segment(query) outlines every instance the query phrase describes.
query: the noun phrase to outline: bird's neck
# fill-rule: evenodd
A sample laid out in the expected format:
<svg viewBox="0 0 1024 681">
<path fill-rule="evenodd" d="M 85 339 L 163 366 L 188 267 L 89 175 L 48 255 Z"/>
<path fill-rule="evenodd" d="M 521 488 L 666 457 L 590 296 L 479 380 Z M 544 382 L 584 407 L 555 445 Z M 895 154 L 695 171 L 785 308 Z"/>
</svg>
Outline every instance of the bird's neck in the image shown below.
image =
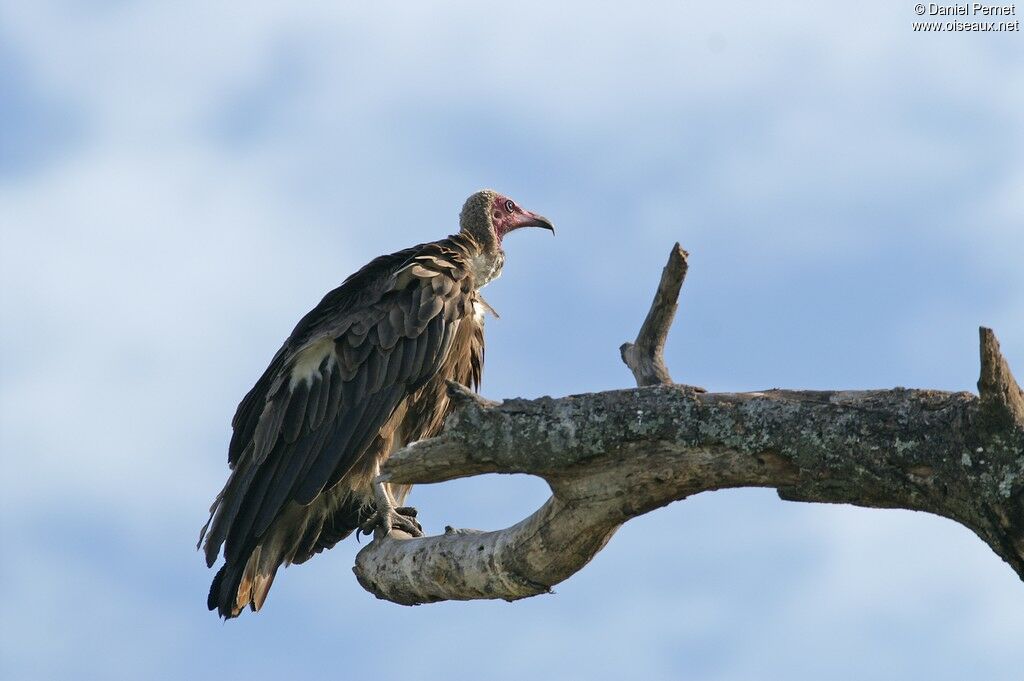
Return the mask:
<svg viewBox="0 0 1024 681">
<path fill-rule="evenodd" d="M 483 243 L 474 235 L 464 229 L 457 234 L 451 235 L 449 239 L 461 252 L 473 278 L 475 288 L 479 289 L 500 276 L 504 263 L 505 255 L 498 242 L 493 238 Z"/>
<path fill-rule="evenodd" d="M 505 260 L 504 252 L 500 249 L 492 251 L 486 251 L 482 250 L 471 256 L 470 261 L 473 274 L 475 287 L 479 289 L 483 287 L 500 276 Z"/>
</svg>

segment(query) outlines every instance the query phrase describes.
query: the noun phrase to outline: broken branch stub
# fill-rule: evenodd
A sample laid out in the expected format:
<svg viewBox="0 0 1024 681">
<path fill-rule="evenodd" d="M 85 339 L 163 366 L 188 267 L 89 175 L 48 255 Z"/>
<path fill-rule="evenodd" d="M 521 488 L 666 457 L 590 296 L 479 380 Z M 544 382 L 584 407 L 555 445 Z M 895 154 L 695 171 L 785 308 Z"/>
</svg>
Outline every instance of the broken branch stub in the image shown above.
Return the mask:
<svg viewBox="0 0 1024 681">
<path fill-rule="evenodd" d="M 981 370 L 978 385 L 983 410 L 989 418 L 994 420 L 996 427 L 1024 426 L 1024 394 L 1015 379 L 1006 360 L 1001 353 L 999 344 L 992 330 L 982 326 L 979 330 L 980 344 Z"/>
<path fill-rule="evenodd" d="M 677 308 L 677 300 L 688 269 L 688 254 L 677 242 L 670 253 L 669 260 L 663 269 L 661 278 L 649 311 L 634 342 L 620 345 L 621 358 L 634 375 L 638 387 L 671 384 L 672 380 L 664 361 L 663 351 Z"/>
</svg>

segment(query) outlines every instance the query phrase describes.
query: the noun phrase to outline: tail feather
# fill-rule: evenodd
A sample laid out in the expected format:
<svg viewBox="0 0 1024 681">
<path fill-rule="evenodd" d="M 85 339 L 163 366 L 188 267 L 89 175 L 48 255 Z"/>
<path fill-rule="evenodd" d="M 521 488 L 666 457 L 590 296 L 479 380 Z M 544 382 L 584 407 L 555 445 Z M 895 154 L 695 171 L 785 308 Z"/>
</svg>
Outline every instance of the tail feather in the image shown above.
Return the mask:
<svg viewBox="0 0 1024 681">
<path fill-rule="evenodd" d="M 324 497 L 308 506 L 291 505 L 254 544 L 241 545 L 236 552 L 225 552 L 225 563 L 215 575 L 208 594 L 207 607 L 226 619 L 237 617 L 247 607 L 254 611 L 261 610 L 280 566 L 304 562 L 317 553 L 333 546 L 372 517 L 374 505 L 366 496 L 347 493 L 337 498 L 331 499 Z M 209 542 L 219 540 L 225 533 L 219 525 L 223 516 L 217 515 L 206 538 L 208 555 L 216 559 L 217 553 L 211 552 Z"/>
<path fill-rule="evenodd" d="M 262 608 L 281 563 L 280 559 L 269 554 L 260 558 L 258 566 L 254 571 L 250 599 L 251 609 L 256 613 Z"/>
<path fill-rule="evenodd" d="M 225 563 L 215 576 L 208 595 L 207 606 L 209 610 L 216 610 L 220 616 L 226 619 L 237 617 L 247 605 L 254 612 L 261 610 L 281 562 L 272 556 L 263 556 L 262 547 L 257 547 L 244 563 Z"/>
<path fill-rule="evenodd" d="M 216 574 L 211 585 L 208 595 L 207 606 L 209 610 L 218 610 L 221 616 L 226 616 L 224 612 L 220 607 L 221 597 L 220 595 L 226 578 L 230 579 L 228 574 L 229 570 L 229 566 L 225 563 Z"/>
</svg>

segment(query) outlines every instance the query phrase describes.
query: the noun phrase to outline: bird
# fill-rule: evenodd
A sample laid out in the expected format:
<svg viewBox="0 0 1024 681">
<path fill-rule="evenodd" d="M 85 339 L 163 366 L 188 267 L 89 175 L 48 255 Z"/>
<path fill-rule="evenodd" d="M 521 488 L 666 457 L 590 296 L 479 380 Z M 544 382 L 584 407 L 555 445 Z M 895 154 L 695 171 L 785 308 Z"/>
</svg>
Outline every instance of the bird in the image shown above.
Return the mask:
<svg viewBox="0 0 1024 681">
<path fill-rule="evenodd" d="M 262 608 L 280 565 L 301 564 L 353 533 L 386 534 L 393 529 L 422 537 L 416 509 L 402 505 L 410 488 L 379 481 L 381 465 L 396 449 L 439 433 L 449 409 L 448 381 L 479 390 L 484 360 L 484 314 L 492 311 L 478 291 L 501 274 L 505 259 L 502 240 L 512 231 L 529 226 L 555 231 L 549 219 L 523 208 L 503 194 L 486 188 L 469 196 L 460 212 L 458 233 L 375 258 L 342 282 L 301 319 L 236 409 L 228 451 L 229 477 L 213 503 L 198 540 L 210 569 L 222 552 L 224 561 L 211 584 L 206 605 L 224 619 L 236 618 L 247 606 L 255 613 Z"/>
</svg>

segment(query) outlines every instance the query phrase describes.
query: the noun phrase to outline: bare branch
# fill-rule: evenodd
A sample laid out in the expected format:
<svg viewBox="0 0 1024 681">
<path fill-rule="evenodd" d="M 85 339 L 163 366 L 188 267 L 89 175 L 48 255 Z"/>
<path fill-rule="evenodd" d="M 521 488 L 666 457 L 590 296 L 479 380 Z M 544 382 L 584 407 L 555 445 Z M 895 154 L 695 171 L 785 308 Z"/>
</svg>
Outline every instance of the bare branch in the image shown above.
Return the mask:
<svg viewBox="0 0 1024 681">
<path fill-rule="evenodd" d="M 451 530 L 440 536 L 401 540 L 393 534 L 373 541 L 358 554 L 354 570 L 362 586 L 379 597 L 403 604 L 488 598 L 513 600 L 543 593 L 584 567 L 625 521 L 696 493 L 731 487 L 774 487 L 785 500 L 847 503 L 868 507 L 913 509 L 941 515 L 969 527 L 1024 578 L 1024 399 L 990 330 L 981 330 L 981 396 L 928 390 L 824 391 L 782 391 L 708 394 L 688 386 L 667 385 L 536 400 L 487 401 L 458 386 L 451 386 L 455 407 L 441 435 L 396 451 L 383 468 L 389 481 L 406 484 L 435 482 L 485 473 L 529 473 L 546 479 L 554 494 L 540 509 L 520 523 L 500 531 Z M 675 275 L 666 274 L 637 344 L 659 358 L 671 313 L 678 287 L 670 288 Z M 685 253 L 679 250 L 683 271 L 685 275 Z"/>
<path fill-rule="evenodd" d="M 668 262 L 664 268 L 653 302 L 634 343 L 624 343 L 619 350 L 623 361 L 633 373 L 638 386 L 664 385 L 672 383 L 663 355 L 666 339 L 677 309 L 677 300 L 688 269 L 688 254 L 677 242 L 671 251 Z"/>
<path fill-rule="evenodd" d="M 405 540 L 389 537 L 382 541 L 376 540 L 358 554 L 354 571 L 361 585 L 376 596 L 399 604 L 412 605 L 447 600 L 496 599 L 515 600 L 550 592 L 550 586 L 562 581 L 581 569 L 606 543 L 620 523 L 596 513 L 592 505 L 566 504 L 553 496 L 534 514 L 510 528 L 494 532 L 446 528 L 445 535 Z"/>
<path fill-rule="evenodd" d="M 585 565 L 623 521 L 698 492 L 738 486 L 776 486 L 784 499 L 921 510 L 952 518 L 972 528 L 1024 577 L 1024 545 L 1005 544 L 1006 537 L 1024 537 L 1024 520 L 998 520 L 1020 515 L 1024 432 L 1014 431 L 1012 445 L 984 447 L 970 426 L 981 405 L 972 394 L 919 390 L 835 392 L 772 391 L 740 394 L 701 394 L 678 385 L 506 403 L 496 406 L 464 405 L 442 435 L 398 452 L 384 466 L 392 481 L 415 484 L 438 479 L 429 460 L 441 454 L 449 468 L 446 479 L 486 472 L 526 472 L 549 481 L 555 494 L 535 515 L 510 528 L 496 532 L 385 542 L 386 551 L 372 544 L 358 556 L 356 571 L 363 585 L 378 596 L 404 604 L 445 599 L 500 598 L 511 600 L 544 592 Z"/>
</svg>

